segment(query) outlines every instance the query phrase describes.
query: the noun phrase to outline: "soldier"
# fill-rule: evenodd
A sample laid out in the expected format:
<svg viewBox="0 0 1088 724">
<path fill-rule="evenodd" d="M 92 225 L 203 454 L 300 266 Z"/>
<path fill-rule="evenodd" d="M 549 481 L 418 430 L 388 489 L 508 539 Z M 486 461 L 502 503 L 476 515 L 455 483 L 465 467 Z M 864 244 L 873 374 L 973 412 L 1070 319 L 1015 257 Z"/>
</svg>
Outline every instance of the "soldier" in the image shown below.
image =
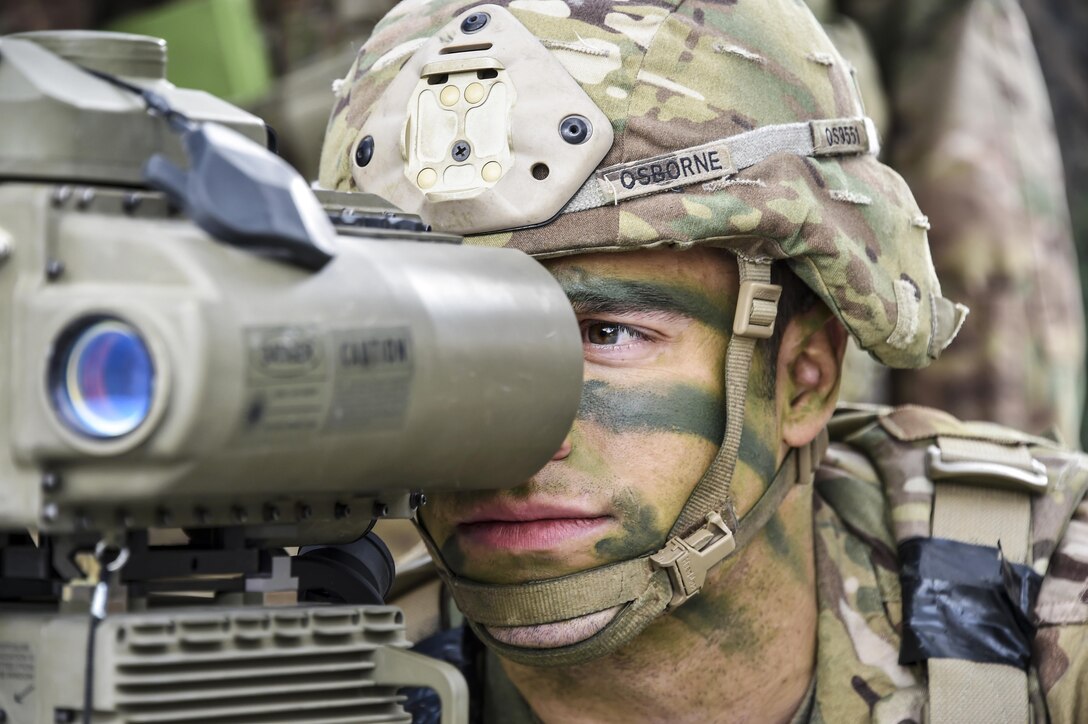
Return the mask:
<svg viewBox="0 0 1088 724">
<path fill-rule="evenodd" d="M 834 411 L 847 335 L 886 366 L 924 367 L 952 341 L 967 311 L 942 296 L 925 241 L 928 223 L 901 177 L 878 161 L 875 126 L 865 117 L 850 69 L 804 6 L 783 0 L 648 2 L 513 0 L 507 7 L 439 1 L 402 3 L 380 24 L 340 87 L 323 150 L 322 186 L 377 193 L 474 243 L 519 249 L 541 258 L 566 290 L 584 335 L 585 380 L 581 410 L 567 439 L 544 470 L 508 492 L 434 494 L 417 522 L 467 628 L 439 640 L 469 676 L 480 721 L 923 721 L 1087 721 L 1088 648 L 1086 463 L 1046 440 L 916 407 Z"/>
</svg>

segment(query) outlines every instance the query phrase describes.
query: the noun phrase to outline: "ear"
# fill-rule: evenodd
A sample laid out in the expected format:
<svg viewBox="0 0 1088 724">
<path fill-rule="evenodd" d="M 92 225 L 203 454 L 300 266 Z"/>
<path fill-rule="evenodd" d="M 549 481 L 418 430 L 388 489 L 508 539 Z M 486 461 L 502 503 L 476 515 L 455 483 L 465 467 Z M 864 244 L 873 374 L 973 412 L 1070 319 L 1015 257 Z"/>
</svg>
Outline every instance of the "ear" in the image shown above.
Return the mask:
<svg viewBox="0 0 1088 724">
<path fill-rule="evenodd" d="M 823 304 L 816 304 L 813 308 L 792 318 L 783 332 L 776 365 L 776 400 L 783 444 L 790 447 L 799 447 L 811 441 L 827 423 L 833 412 L 837 398 L 847 337 L 845 329 Z"/>
</svg>

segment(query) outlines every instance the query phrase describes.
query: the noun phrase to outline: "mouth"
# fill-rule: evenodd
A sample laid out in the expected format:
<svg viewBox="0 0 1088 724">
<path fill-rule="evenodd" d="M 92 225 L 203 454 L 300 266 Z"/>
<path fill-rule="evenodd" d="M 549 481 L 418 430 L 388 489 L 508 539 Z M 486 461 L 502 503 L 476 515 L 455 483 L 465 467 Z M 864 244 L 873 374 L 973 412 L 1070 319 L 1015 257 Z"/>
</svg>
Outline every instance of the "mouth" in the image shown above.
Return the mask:
<svg viewBox="0 0 1088 724">
<path fill-rule="evenodd" d="M 503 503 L 486 506 L 475 511 L 455 527 L 459 538 L 469 545 L 514 552 L 521 551 L 540 551 L 553 549 L 565 544 L 574 544 L 598 537 L 614 520 L 612 515 L 585 508 L 534 503 L 515 504 Z"/>
</svg>

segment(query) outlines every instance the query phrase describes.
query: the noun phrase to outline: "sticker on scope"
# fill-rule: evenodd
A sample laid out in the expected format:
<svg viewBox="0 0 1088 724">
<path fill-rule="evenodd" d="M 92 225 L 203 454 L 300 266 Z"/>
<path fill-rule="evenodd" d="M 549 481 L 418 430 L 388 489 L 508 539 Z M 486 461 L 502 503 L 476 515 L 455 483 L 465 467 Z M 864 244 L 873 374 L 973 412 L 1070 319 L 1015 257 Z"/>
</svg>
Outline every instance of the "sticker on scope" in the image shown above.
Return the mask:
<svg viewBox="0 0 1088 724">
<path fill-rule="evenodd" d="M 246 329 L 247 365 L 247 394 L 243 429 L 247 436 L 286 433 L 294 434 L 319 431 L 328 402 L 328 368 L 326 351 L 320 328 L 316 326 L 271 326 Z"/>
<path fill-rule="evenodd" d="M 338 331 L 333 333 L 335 371 L 332 402 L 325 423 L 325 430 L 338 431 L 398 427 L 402 426 L 408 405 L 414 366 L 414 354 L 409 326 Z"/>
<path fill-rule="evenodd" d="M 36 675 L 36 661 L 35 652 L 29 643 L 17 641 L 0 642 L 0 683 L 14 684 L 20 682 L 30 683 L 29 689 L 33 690 L 33 685 Z M 16 691 L 13 697 L 17 703 L 29 693 L 25 688 L 22 692 Z"/>
</svg>

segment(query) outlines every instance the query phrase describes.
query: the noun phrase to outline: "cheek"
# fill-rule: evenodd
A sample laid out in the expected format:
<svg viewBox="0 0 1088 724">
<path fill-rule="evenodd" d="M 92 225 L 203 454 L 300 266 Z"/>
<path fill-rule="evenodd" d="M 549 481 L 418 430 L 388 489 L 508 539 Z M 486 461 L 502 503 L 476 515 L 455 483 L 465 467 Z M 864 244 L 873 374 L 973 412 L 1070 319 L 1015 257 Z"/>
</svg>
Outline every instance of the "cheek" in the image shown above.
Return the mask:
<svg viewBox="0 0 1088 724">
<path fill-rule="evenodd" d="M 770 395 L 769 385 L 771 378 L 767 367 L 765 354 L 759 350 L 754 358 L 746 403 L 746 410 L 737 475 L 741 477 L 751 477 L 760 481 L 758 488 L 762 492 L 762 482 L 771 480 L 777 467 L 780 437 L 778 406 L 781 401 L 777 393 L 783 387 L 775 385 L 775 395 Z M 739 501 L 742 486 L 735 485 L 734 489 Z"/>
<path fill-rule="evenodd" d="M 663 538 L 696 484 L 714 457 L 717 447 L 700 438 L 684 434 L 662 433 L 632 433 L 616 435 L 590 425 L 578 426 L 579 430 L 570 462 L 570 472 L 577 477 L 605 488 L 615 499 L 624 517 L 632 513 L 631 505 L 653 509 L 656 529 Z"/>
<path fill-rule="evenodd" d="M 496 491 L 429 494 L 429 502 L 421 511 L 421 520 L 438 544 L 452 570 L 470 577 L 507 582 L 550 577 L 640 555 L 660 548 L 690 493 L 713 459 L 724 433 L 724 400 L 713 367 L 702 374 L 688 374 L 674 366 L 666 370 L 641 370 L 636 380 L 629 370 L 618 370 L 612 380 L 595 377 L 585 382 L 581 407 L 571 433 L 571 454 L 547 465 L 525 485 L 499 495 L 512 496 L 527 494 L 608 502 L 615 515 L 615 523 L 601 539 L 584 548 L 547 553 L 511 555 L 474 549 L 470 560 L 459 547 L 453 524 L 478 498 L 496 496 Z"/>
<path fill-rule="evenodd" d="M 639 500 L 638 506 L 654 510 L 655 527 L 662 540 L 695 485 L 713 459 L 724 431 L 724 405 L 721 397 L 696 385 L 679 383 L 633 386 L 612 385 L 602 380 L 588 380 L 585 385 L 582 404 L 572 437 L 573 450 L 566 462 L 572 473 L 601 482 L 612 481 L 616 495 Z M 632 512 L 632 517 L 646 519 L 645 515 Z"/>
</svg>

